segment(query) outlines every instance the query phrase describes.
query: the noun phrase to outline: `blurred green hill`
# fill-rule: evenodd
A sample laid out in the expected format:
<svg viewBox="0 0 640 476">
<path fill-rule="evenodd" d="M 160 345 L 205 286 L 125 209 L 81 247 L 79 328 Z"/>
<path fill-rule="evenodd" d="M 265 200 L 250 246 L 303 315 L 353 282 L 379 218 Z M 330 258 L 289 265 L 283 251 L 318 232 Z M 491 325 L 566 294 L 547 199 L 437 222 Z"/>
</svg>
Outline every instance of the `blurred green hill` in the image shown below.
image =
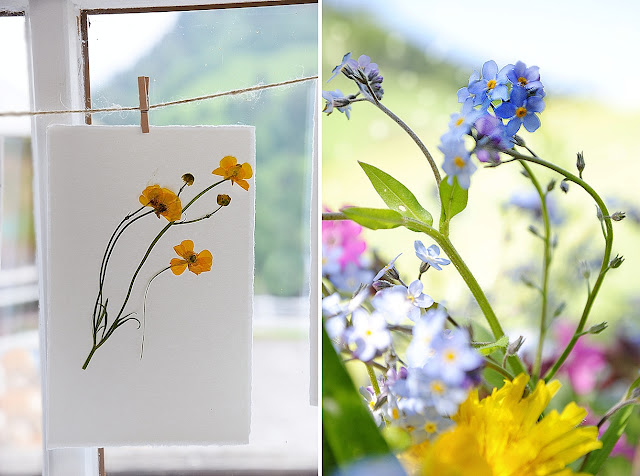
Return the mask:
<svg viewBox="0 0 640 476">
<path fill-rule="evenodd" d="M 174 28 L 144 57 L 128 70 L 118 75 L 102 89 L 91 92 L 94 107 L 116 103 L 127 105 L 138 104 L 136 76 L 145 75 L 151 77 L 150 98 L 151 104 L 274 82 L 317 74 L 317 5 L 299 5 L 240 9 L 187 12 L 181 13 Z M 244 124 L 256 126 L 258 185 L 256 189 L 256 292 L 288 296 L 307 293 L 307 276 L 306 261 L 308 256 L 311 137 L 315 84 L 311 81 L 289 87 L 273 89 L 235 97 L 227 97 L 153 110 L 149 113 L 151 125 L 201 125 Z M 137 124 L 140 117 L 132 113 L 94 116 L 94 123 L 112 124 Z"/>
</svg>

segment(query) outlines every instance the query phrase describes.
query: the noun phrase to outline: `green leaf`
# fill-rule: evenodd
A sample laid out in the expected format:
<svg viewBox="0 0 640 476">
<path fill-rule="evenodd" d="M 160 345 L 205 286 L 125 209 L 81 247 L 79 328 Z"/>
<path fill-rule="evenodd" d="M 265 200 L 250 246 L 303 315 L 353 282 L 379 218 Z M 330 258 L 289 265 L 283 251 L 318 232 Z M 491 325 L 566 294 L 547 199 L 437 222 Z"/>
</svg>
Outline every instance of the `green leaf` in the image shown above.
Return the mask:
<svg viewBox="0 0 640 476">
<path fill-rule="evenodd" d="M 458 183 L 457 177 L 453 177 L 453 184 L 448 184 L 448 177 L 445 177 L 441 182 L 439 191 L 442 204 L 445 215 L 447 221 L 449 221 L 457 214 L 461 212 L 466 208 L 468 200 L 468 190 L 463 189 Z"/>
<path fill-rule="evenodd" d="M 393 457 L 389 447 L 374 422 L 362 399 L 334 348 L 324 329 L 322 329 L 322 409 L 323 445 L 330 450 L 332 456 L 323 462 L 334 460 L 337 466 L 342 467 L 361 459 L 373 456 L 382 456 Z M 331 474 L 328 468 L 323 468 L 324 474 Z M 403 474 L 400 466 L 398 462 L 399 474 Z"/>
<path fill-rule="evenodd" d="M 388 209 L 362 208 L 360 207 L 346 207 L 340 210 L 351 220 L 367 228 L 374 229 L 389 229 L 398 227 L 404 225 L 404 219 L 399 213 Z"/>
<path fill-rule="evenodd" d="M 431 226 L 433 223 L 432 215 L 420 205 L 415 196 L 401 183 L 389 175 L 374 166 L 361 162 L 359 162 L 375 189 L 388 207 L 400 213 L 402 216 L 416 220 Z"/>
<path fill-rule="evenodd" d="M 509 344 L 509 340 L 508 336 L 504 335 L 499 339 L 495 342 L 476 347 L 474 348 L 478 351 L 483 355 L 488 355 L 492 353 L 497 350 L 502 350 L 506 349 Z"/>
<path fill-rule="evenodd" d="M 582 470 L 591 474 L 597 474 L 601 467 L 609 457 L 610 453 L 618 440 L 622 436 L 633 411 L 636 405 L 627 405 L 616 412 L 609 420 L 609 426 L 600 439 L 603 444 L 603 447 L 588 454 L 587 458 Z M 640 385 L 640 376 L 631 385 L 627 393 L 627 398 L 629 398 L 633 390 Z"/>
</svg>

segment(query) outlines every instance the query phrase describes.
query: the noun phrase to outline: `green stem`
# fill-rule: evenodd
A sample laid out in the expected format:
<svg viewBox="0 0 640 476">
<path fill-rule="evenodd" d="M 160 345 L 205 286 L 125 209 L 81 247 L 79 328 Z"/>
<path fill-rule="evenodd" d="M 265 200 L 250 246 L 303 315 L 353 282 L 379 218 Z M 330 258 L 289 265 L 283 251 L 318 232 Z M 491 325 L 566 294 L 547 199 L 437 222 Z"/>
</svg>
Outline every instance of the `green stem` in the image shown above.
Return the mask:
<svg viewBox="0 0 640 476">
<path fill-rule="evenodd" d="M 546 195 L 537 179 L 533 173 L 530 166 L 523 161 L 520 161 L 535 188 L 538 193 L 541 203 L 541 209 L 544 226 L 544 245 L 543 258 L 542 287 L 541 291 L 542 299 L 540 318 L 540 322 L 539 339 L 534 364 L 532 370 L 532 378 L 534 386 L 541 375 L 541 370 L 542 356 L 544 341 L 546 335 L 547 325 L 548 291 L 549 271 L 551 260 L 550 237 L 550 223 L 548 211 L 546 203 Z"/>
<path fill-rule="evenodd" d="M 435 177 L 437 186 L 439 187 L 441 182 L 441 177 L 437 166 L 432 156 L 424 144 L 408 125 L 402 121 L 402 120 L 379 101 L 370 100 L 370 102 L 376 106 L 395 122 L 411 137 L 427 159 Z"/>
<path fill-rule="evenodd" d="M 368 364 L 365 364 L 366 366 L 369 377 L 375 393 L 376 397 L 380 394 L 380 391 L 375 372 L 372 366 Z"/>
<path fill-rule="evenodd" d="M 577 176 L 557 166 L 538 157 L 532 157 L 524 155 L 512 150 L 504 151 L 504 153 L 518 160 L 535 163 L 550 169 L 562 175 L 568 180 L 574 182 L 582 188 L 593 198 L 603 215 L 605 230 L 605 248 L 600 271 L 595 283 L 588 296 L 581 318 L 572 338 L 567 346 L 561 355 L 544 377 L 546 383 L 554 376 L 570 354 L 578 340 L 584 329 L 591 309 L 609 268 L 609 264 L 611 255 L 613 240 L 613 228 L 609 213 L 607 208 L 600 196 L 585 182 Z"/>
<path fill-rule="evenodd" d="M 212 212 L 199 218 L 186 221 L 175 222 L 174 225 L 182 225 L 186 224 L 195 223 L 209 218 L 222 208 L 222 206 L 218 206 L 220 207 L 218 208 Z"/>
<path fill-rule="evenodd" d="M 504 336 L 504 332 L 488 300 L 479 284 L 453 245 L 448 238 L 437 230 L 419 221 L 405 218 L 406 223 L 411 223 L 412 228 L 425 233 L 435 240 L 441 247 L 456 268 L 458 272 L 467 285 L 483 313 L 496 340 Z M 517 355 L 508 357 L 509 363 L 515 375 L 523 373 L 528 375 L 527 370 Z M 349 219 L 342 213 L 341 217 L 332 212 L 329 219 L 335 220 L 340 219 Z M 325 219 L 325 213 L 323 213 L 323 219 Z"/>
<path fill-rule="evenodd" d="M 514 376 L 512 375 L 505 369 L 501 366 L 489 360 L 485 359 L 484 363 L 486 367 L 491 369 L 507 378 L 508 380 L 512 381 L 514 380 Z"/>
</svg>

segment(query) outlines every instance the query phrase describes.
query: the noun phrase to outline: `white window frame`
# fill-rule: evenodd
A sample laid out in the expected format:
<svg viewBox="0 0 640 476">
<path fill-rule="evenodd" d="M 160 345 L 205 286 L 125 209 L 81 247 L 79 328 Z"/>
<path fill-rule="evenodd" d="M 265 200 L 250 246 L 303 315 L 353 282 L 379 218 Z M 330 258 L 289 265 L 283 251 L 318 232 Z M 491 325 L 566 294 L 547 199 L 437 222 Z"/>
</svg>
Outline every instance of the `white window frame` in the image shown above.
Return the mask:
<svg viewBox="0 0 640 476">
<path fill-rule="evenodd" d="M 233 8 L 318 3 L 318 0 L 0 0 L 0 13 L 25 13 L 32 110 L 54 110 L 83 109 L 85 105 L 84 71 L 81 20 L 83 12 L 99 13 L 104 10 L 123 9 L 119 13 L 132 12 L 136 9 L 155 10 L 191 10 L 219 8 Z M 83 124 L 85 119 L 81 114 L 35 115 L 32 120 L 32 135 L 34 170 L 34 199 L 38 270 L 41 277 L 47 276 L 48 263 L 46 259 L 49 237 L 45 217 L 49 215 L 48 190 L 48 179 L 49 171 L 46 150 L 46 128 L 52 124 Z M 97 448 L 75 448 L 48 450 L 44 441 L 43 476 L 100 476 L 104 471 L 104 462 L 99 460 Z M 44 391 L 46 379 L 46 358 L 47 348 L 46 331 L 49 293 L 46 278 L 39 281 L 40 305 L 39 321 L 42 386 Z M 312 273 L 310 280 L 312 299 L 310 337 L 317 336 L 316 291 L 318 287 L 317 273 Z M 312 205 L 312 236 L 311 270 L 317 269 L 317 254 L 313 251 L 317 246 L 317 201 Z M 317 357 L 314 353 L 316 340 L 312 337 L 311 382 L 317 382 Z M 312 383 L 310 390 L 312 401 L 317 399 L 317 388 Z M 317 174 L 312 185 L 313 196 L 317 195 Z M 43 414 L 43 435 L 46 435 L 46 416 Z M 313 158 L 317 162 L 317 139 Z M 317 117 L 316 113 L 314 132 L 317 138 Z"/>
</svg>

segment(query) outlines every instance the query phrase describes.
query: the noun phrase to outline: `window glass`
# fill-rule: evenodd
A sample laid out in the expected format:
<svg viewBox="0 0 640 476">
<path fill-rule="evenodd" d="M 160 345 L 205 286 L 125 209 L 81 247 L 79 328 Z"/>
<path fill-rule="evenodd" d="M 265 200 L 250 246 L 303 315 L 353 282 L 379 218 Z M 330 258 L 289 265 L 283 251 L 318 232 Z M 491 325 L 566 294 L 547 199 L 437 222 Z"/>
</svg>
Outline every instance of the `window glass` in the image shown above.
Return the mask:
<svg viewBox="0 0 640 476">
<path fill-rule="evenodd" d="M 150 125 L 210 125 L 243 124 L 256 126 L 256 251 L 252 403 L 252 427 L 249 445 L 231 447 L 105 448 L 106 471 L 174 471 L 182 475 L 187 468 L 227 471 L 253 471 L 261 475 L 266 470 L 291 471 L 297 474 L 317 474 L 317 408 L 309 405 L 308 287 L 309 223 L 313 107 L 315 103 L 315 83 L 311 81 L 296 85 L 150 110 Z M 317 5 L 293 5 L 174 13 L 106 14 L 89 16 L 89 57 L 92 107 L 138 106 L 137 76 L 150 76 L 150 100 L 152 104 L 282 81 L 317 74 Z M 93 113 L 92 123 L 112 125 L 139 124 L 140 112 Z M 221 157 L 203 158 L 216 164 Z"/>
<path fill-rule="evenodd" d="M 31 154 L 30 121 L 28 117 L 0 117 L 0 474 L 34 474 L 40 470 L 42 458 L 41 433 L 42 421 L 39 353 L 38 348 L 38 288 L 35 261 L 35 247 L 32 188 L 33 172 Z M 25 38 L 25 18 L 21 16 L 0 17 L 0 44 L 7 46 L 0 49 L 0 111 L 25 111 L 29 109 L 27 62 Z"/>
</svg>

